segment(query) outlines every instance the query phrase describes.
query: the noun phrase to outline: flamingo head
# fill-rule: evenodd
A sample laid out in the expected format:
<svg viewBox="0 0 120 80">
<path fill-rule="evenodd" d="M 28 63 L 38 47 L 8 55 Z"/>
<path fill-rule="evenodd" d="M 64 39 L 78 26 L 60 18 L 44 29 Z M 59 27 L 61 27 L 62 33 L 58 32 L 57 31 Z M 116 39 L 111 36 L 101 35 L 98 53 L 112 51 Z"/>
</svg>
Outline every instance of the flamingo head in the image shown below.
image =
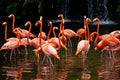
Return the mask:
<svg viewBox="0 0 120 80">
<path fill-rule="evenodd" d="M 3 22 L 2 26 L 3 24 L 3 26 L 7 25 L 7 22 Z"/>
<path fill-rule="evenodd" d="M 3 45 L 0 50 L 6 50 L 7 49 L 8 50 L 9 49 L 7 45 Z"/>
<path fill-rule="evenodd" d="M 63 18 L 63 14 L 59 14 L 58 16 L 59 18 Z"/>
<path fill-rule="evenodd" d="M 20 31 L 21 31 L 20 27 L 13 29 L 13 33 L 17 35 L 19 30 Z"/>
<path fill-rule="evenodd" d="M 58 54 L 54 54 L 53 56 L 59 60 L 60 60 L 60 58 Z"/>
<path fill-rule="evenodd" d="M 40 21 L 42 21 L 43 17 L 41 15 L 40 17 Z"/>
<path fill-rule="evenodd" d="M 13 13 L 9 15 L 8 18 L 11 18 L 15 15 Z"/>
<path fill-rule="evenodd" d="M 40 20 L 36 22 L 35 25 L 35 26 L 42 25 L 42 20 L 41 22 Z"/>
<path fill-rule="evenodd" d="M 50 20 L 48 23 L 48 26 L 51 26 L 52 24 L 52 22 Z"/>
<path fill-rule="evenodd" d="M 30 21 L 27 21 L 25 24 L 25 26 L 29 25 L 30 23 Z"/>
<path fill-rule="evenodd" d="M 91 22 L 93 21 L 89 18 L 86 18 L 86 22 Z"/>
<path fill-rule="evenodd" d="M 40 47 L 37 49 L 32 50 L 34 51 L 36 56 L 38 56 L 38 54 L 42 52 L 42 48 Z"/>
<path fill-rule="evenodd" d="M 97 16 L 97 18 L 95 18 L 94 17 L 93 22 L 97 21 L 101 21 L 100 20 Z"/>
</svg>

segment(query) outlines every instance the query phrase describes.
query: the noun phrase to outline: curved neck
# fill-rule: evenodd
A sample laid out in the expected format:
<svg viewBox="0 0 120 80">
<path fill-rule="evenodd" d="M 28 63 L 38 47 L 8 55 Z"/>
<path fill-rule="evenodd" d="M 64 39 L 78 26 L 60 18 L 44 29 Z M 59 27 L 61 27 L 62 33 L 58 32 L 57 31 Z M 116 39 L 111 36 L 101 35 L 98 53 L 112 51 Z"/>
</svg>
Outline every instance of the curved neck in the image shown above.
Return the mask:
<svg viewBox="0 0 120 80">
<path fill-rule="evenodd" d="M 86 22 L 86 18 L 84 18 L 84 23 L 85 35 L 85 40 L 87 40 L 87 31 Z"/>
<path fill-rule="evenodd" d="M 57 27 L 53 27 L 53 34 L 55 38 L 56 36 L 55 29 L 58 30 L 58 28 Z"/>
<path fill-rule="evenodd" d="M 5 26 L 5 32 L 4 35 L 5 33 L 4 38 L 6 42 L 7 40 L 7 22 L 3 22 L 6 24 L 2 24 Z"/>
<path fill-rule="evenodd" d="M 105 44 L 106 46 L 106 41 L 105 43 L 102 39 L 101 41 L 103 42 L 100 42 L 99 46 L 97 43 L 99 39 L 99 37 L 100 37 L 98 32 L 94 32 L 93 35 L 96 34 L 97 35 L 94 41 L 94 46 L 99 47 L 97 48 L 102 48 Z"/>
<path fill-rule="evenodd" d="M 36 22 L 35 26 L 41 25 L 40 26 L 40 38 L 39 36 L 40 43 L 39 43 L 41 48 L 42 44 L 42 21 L 40 20 Z"/>
<path fill-rule="evenodd" d="M 59 50 L 61 46 L 60 35 L 61 33 L 58 34 L 59 43 L 58 48 L 57 46 L 56 50 Z"/>
<path fill-rule="evenodd" d="M 12 15 L 13 20 L 12 23 L 12 30 L 14 30 L 15 18 L 15 17 L 16 16 Z"/>
<path fill-rule="evenodd" d="M 85 40 L 86 38 L 86 40 L 90 40 L 90 36 L 89 38 L 90 34 L 88 24 L 89 21 L 91 21 L 90 18 L 86 18 L 85 22 L 86 24 L 85 23 L 86 31 L 85 29 L 86 33 L 85 31 L 86 34 Z"/>
<path fill-rule="evenodd" d="M 87 30 L 86 34 L 87 38 L 86 36 L 87 39 L 85 40 L 89 40 L 90 39 L 89 35 L 90 37 L 89 27 L 88 26 L 88 22 L 86 22 L 86 32 Z"/>
<path fill-rule="evenodd" d="M 51 31 L 52 31 L 52 22 L 50 22 L 49 21 L 48 26 L 50 26 L 49 32 L 48 33 L 47 40 L 49 40 Z"/>
<path fill-rule="evenodd" d="M 32 27 L 32 25 L 30 21 L 27 21 L 25 25 L 25 28 L 28 24 L 29 26 L 28 34 L 27 37 L 27 41 L 29 45 L 29 38 Z"/>
<path fill-rule="evenodd" d="M 99 36 L 100 26 L 100 20 L 98 20 L 98 23 L 97 30 Z"/>
</svg>

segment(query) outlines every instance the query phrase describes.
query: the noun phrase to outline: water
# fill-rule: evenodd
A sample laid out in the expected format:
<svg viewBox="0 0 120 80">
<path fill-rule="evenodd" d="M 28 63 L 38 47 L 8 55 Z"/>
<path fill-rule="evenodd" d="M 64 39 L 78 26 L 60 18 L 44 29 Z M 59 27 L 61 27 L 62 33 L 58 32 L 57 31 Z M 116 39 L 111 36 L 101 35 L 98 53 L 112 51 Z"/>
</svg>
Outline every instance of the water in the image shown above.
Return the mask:
<svg viewBox="0 0 120 80">
<path fill-rule="evenodd" d="M 43 64 L 37 62 L 37 58 L 32 50 L 35 48 L 29 46 L 28 49 L 29 55 L 25 55 L 24 51 L 24 47 L 20 47 L 19 50 L 21 51 L 21 55 L 18 55 L 16 52 L 16 57 L 12 57 L 14 58 L 11 60 L 9 58 L 9 53 L 7 54 L 8 58 L 6 59 L 3 58 L 3 55 L 5 51 L 1 51 L 0 60 L 1 58 L 0 69 L 0 80 L 119 80 L 120 78 L 120 62 L 119 57 L 120 59 L 120 55 L 118 52 L 116 55 L 116 60 L 111 60 L 105 56 L 107 56 L 107 54 L 104 54 L 101 60 L 100 58 L 100 54 L 101 54 L 100 50 L 96 51 L 94 51 L 94 47 L 92 43 L 91 42 L 91 47 L 84 65 L 82 65 L 81 58 L 81 54 L 80 54 L 77 56 L 75 56 L 76 47 L 77 45 L 77 39 L 73 37 L 72 42 L 76 42 L 76 43 L 73 43 L 73 47 L 68 49 L 66 52 L 64 49 L 59 49 L 61 50 L 57 52 L 59 53 L 61 59 L 59 60 L 52 58 L 53 64 L 54 64 L 54 68 L 50 66 L 52 65 L 46 64 L 41 65 Z M 42 62 L 43 54 L 41 54 L 40 57 L 40 62 Z"/>
</svg>

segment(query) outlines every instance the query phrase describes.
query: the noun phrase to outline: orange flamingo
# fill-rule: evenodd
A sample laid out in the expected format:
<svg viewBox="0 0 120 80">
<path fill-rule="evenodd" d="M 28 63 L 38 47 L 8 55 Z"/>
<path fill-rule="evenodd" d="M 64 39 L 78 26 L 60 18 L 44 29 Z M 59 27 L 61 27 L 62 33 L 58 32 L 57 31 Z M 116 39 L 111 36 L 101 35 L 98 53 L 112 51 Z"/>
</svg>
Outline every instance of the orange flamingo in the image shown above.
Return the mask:
<svg viewBox="0 0 120 80">
<path fill-rule="evenodd" d="M 51 44 L 47 43 L 43 44 L 42 46 L 35 50 L 34 49 L 35 53 L 36 54 L 40 54 L 38 53 L 42 51 L 45 55 L 45 57 L 49 60 L 51 65 L 54 66 L 50 58 L 50 57 L 54 57 L 58 59 L 60 59 L 59 55 L 57 54 L 57 50 L 59 50 L 61 46 L 60 39 L 60 37 L 59 40 L 59 46 L 56 48 L 54 48 Z M 58 37 L 59 37 L 61 36 L 59 35 L 63 33 L 60 33 L 59 33 Z M 44 59 L 45 59 L 45 58 L 44 57 Z M 43 59 L 43 61 L 44 61 L 44 60 Z"/>
<path fill-rule="evenodd" d="M 78 29 L 76 33 L 79 35 L 79 39 L 82 37 L 83 40 L 85 37 L 86 32 L 85 34 L 86 31 L 85 27 L 86 25 L 85 20 L 86 22 L 86 16 L 84 16 L 84 28 L 82 28 Z"/>
<path fill-rule="evenodd" d="M 97 45 L 97 41 L 99 40 L 99 36 L 97 36 L 94 42 L 95 47 L 96 45 L 95 49 L 96 51 L 99 47 L 100 48 L 106 49 L 104 48 L 107 47 L 111 50 L 109 50 L 109 54 L 110 58 L 114 59 L 114 57 L 113 48 L 117 46 L 120 46 L 120 42 L 119 39 L 118 39 L 115 37 L 111 36 L 107 38 L 100 41 L 99 42 Z"/>
<path fill-rule="evenodd" d="M 91 33 L 91 42 L 93 37 L 95 34 L 98 34 L 97 37 L 98 35 L 100 40 L 104 39 L 108 37 L 110 37 L 110 35 L 108 34 L 106 34 L 99 36 L 100 34 L 99 35 L 100 31 L 99 33 L 100 29 L 100 20 L 97 16 L 97 18 L 94 18 L 93 21 L 94 22 L 98 21 L 97 32 L 95 32 Z"/>
<path fill-rule="evenodd" d="M 78 36 L 79 35 L 72 30 L 70 29 L 64 29 L 64 18 L 62 14 L 61 14 L 57 16 L 60 18 L 61 18 L 61 24 L 59 25 L 62 25 L 62 28 L 61 28 L 64 33 L 63 34 L 67 37 L 68 41 L 68 46 L 69 46 L 73 47 L 72 46 L 71 38 L 74 37 Z"/>
<path fill-rule="evenodd" d="M 45 32 L 42 31 L 42 39 L 45 40 L 46 40 L 47 37 Z M 41 23 L 43 18 L 41 15 L 40 18 Z M 40 33 L 39 32 L 38 37 L 40 37 Z"/>
<path fill-rule="evenodd" d="M 120 51 L 120 46 L 117 46 L 110 48 L 107 46 L 103 48 L 102 51 L 103 52 L 104 51 L 108 51 L 113 50 L 111 51 L 116 52 Z"/>
<path fill-rule="evenodd" d="M 75 55 L 78 55 L 78 53 L 82 52 L 82 59 L 83 57 L 82 62 L 84 65 L 84 62 L 87 56 L 87 54 L 90 48 L 89 37 L 89 31 L 88 22 L 90 21 L 91 22 L 90 18 L 86 18 L 86 22 L 85 20 L 86 24 L 87 25 L 83 25 L 87 27 L 85 28 L 87 32 L 84 32 L 88 34 L 85 36 L 87 38 L 84 40 L 82 40 L 78 42 L 77 49 L 75 53 Z"/>
<path fill-rule="evenodd" d="M 15 55 L 15 51 L 14 50 L 19 47 L 21 42 L 19 33 L 17 32 L 19 40 L 20 41 L 16 40 L 11 40 L 3 44 L 0 50 L 11 50 L 10 61 L 12 58 L 13 50 Z M 4 54 L 4 58 L 6 55 L 7 54 Z"/>
<path fill-rule="evenodd" d="M 42 35 L 42 16 L 41 16 L 39 21 L 36 22 L 35 25 L 36 26 L 40 25 L 40 28 L 39 37 L 33 38 L 31 41 L 30 45 L 36 47 L 34 48 L 39 48 L 40 46 L 41 45 L 45 43 L 45 41 L 42 37 L 43 33 Z"/>
<path fill-rule="evenodd" d="M 52 23 L 53 22 L 49 21 L 48 26 L 50 26 L 50 29 L 48 35 L 48 40 L 47 40 L 49 44 L 50 44 L 54 47 L 56 48 L 59 44 L 59 40 L 56 36 L 55 31 L 54 30 L 59 28 L 55 27 L 53 27 L 53 30 L 54 37 L 53 37 L 49 39 L 50 34 L 52 29 Z M 60 43 L 61 41 L 61 46 L 66 49 L 68 49 L 66 47 L 62 42 L 61 40 Z"/>
<path fill-rule="evenodd" d="M 15 30 L 13 29 L 18 30 L 19 30 L 19 33 L 21 37 L 27 37 L 27 35 L 29 31 L 28 31 L 24 29 L 19 28 L 21 27 L 14 28 L 15 26 L 14 27 L 15 21 L 15 15 L 14 14 L 10 14 L 8 17 L 8 18 L 12 18 L 13 19 L 12 24 L 12 30 Z M 30 33 L 30 37 L 36 37 L 34 34 Z"/>
<path fill-rule="evenodd" d="M 28 55 L 28 53 L 27 46 L 30 45 L 31 41 L 30 37 L 29 39 L 31 29 L 32 27 L 32 25 L 30 21 L 28 21 L 25 23 L 25 27 L 29 25 L 29 30 L 27 36 L 28 34 L 27 38 L 22 38 L 21 41 L 21 46 L 22 44 L 25 48 L 26 55 Z"/>
<path fill-rule="evenodd" d="M 3 22 L 3 24 L 1 25 L 5 26 L 5 37 L 4 35 L 5 41 L 17 40 L 18 42 L 19 39 L 15 37 L 7 38 L 7 22 Z M 18 38 L 17 34 L 16 35 Z"/>
<path fill-rule="evenodd" d="M 112 31 L 110 34 L 110 35 L 115 37 L 119 39 L 120 39 L 120 30 L 114 30 L 116 31 Z"/>
<path fill-rule="evenodd" d="M 17 32 L 16 35 L 17 37 L 18 38 L 14 37 L 7 38 L 7 22 L 3 22 L 3 24 L 1 25 L 5 26 L 5 36 L 4 34 L 5 41 L 8 41 L 6 42 L 11 41 L 19 41 Z M 17 48 L 17 50 L 20 55 L 20 52 Z M 6 55 L 8 51 L 6 51 L 5 55 Z M 13 31 L 14 33 L 16 32 L 14 31 Z"/>
</svg>

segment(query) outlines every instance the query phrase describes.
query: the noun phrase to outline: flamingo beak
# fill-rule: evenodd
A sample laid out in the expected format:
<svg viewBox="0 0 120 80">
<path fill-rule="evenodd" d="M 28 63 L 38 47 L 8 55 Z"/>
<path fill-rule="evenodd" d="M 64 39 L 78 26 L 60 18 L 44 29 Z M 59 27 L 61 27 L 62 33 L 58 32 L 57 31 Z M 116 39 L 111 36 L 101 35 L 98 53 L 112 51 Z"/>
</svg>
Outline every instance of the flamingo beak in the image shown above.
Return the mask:
<svg viewBox="0 0 120 80">
<path fill-rule="evenodd" d="M 54 57 L 58 59 L 59 61 L 60 59 L 60 58 L 58 54 L 54 54 Z"/>
<path fill-rule="evenodd" d="M 79 55 L 77 54 L 80 52 L 76 51 L 75 55 Z"/>
<path fill-rule="evenodd" d="M 94 48 L 95 52 L 98 48 L 96 47 Z"/>
</svg>

